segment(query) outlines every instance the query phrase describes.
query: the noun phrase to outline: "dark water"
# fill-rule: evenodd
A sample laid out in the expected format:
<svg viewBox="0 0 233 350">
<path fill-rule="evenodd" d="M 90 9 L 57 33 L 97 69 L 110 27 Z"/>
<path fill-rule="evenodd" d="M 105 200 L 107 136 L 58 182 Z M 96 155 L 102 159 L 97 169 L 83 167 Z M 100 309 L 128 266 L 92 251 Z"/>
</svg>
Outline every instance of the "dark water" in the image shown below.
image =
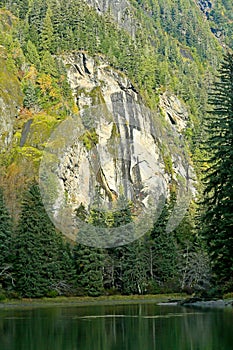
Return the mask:
<svg viewBox="0 0 233 350">
<path fill-rule="evenodd" d="M 7 310 L 0 310 L 0 350 L 150 350 L 154 349 L 159 350 L 233 350 L 233 310 L 229 309 L 221 310 L 212 310 L 194 309 L 171 306 L 157 306 L 150 304 L 142 304 L 140 305 L 129 305 L 74 307 L 61 306 L 21 310 L 17 309 Z"/>
</svg>

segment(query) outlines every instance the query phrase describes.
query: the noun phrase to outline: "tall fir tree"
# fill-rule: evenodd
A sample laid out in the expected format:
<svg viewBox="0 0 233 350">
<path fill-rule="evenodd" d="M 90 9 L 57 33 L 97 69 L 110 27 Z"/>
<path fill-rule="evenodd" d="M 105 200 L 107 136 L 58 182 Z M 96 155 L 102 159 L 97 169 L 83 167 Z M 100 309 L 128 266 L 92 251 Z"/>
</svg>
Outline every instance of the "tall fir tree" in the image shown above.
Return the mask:
<svg viewBox="0 0 233 350">
<path fill-rule="evenodd" d="M 103 277 L 104 255 L 103 250 L 95 247 L 89 246 L 84 245 L 77 243 L 75 249 L 75 258 L 77 279 L 77 283 L 79 288 L 79 292 L 86 295 L 93 296 L 98 296 L 104 293 L 104 288 Z M 76 212 L 79 219 L 86 222 L 96 227 L 107 227 L 106 220 L 104 213 L 100 208 L 100 204 L 101 200 L 100 194 L 97 190 L 96 199 L 94 205 L 90 212 L 89 218 L 87 218 L 87 213 L 82 203 Z M 85 237 L 87 242 L 89 241 L 89 226 L 82 225 L 79 231 L 79 235 Z"/>
<path fill-rule="evenodd" d="M 143 237 L 121 248 L 123 249 L 122 256 L 122 290 L 123 294 L 144 294 L 147 289 L 147 285 L 148 267 L 146 259 L 146 248 L 145 243 Z"/>
<path fill-rule="evenodd" d="M 98 248 L 77 244 L 75 248 L 75 258 L 77 278 L 77 283 L 80 295 L 81 294 L 92 296 L 98 296 L 104 293 L 103 277 L 103 262 L 104 256 L 102 250 Z"/>
<path fill-rule="evenodd" d="M 166 228 L 167 224 L 173 205 L 173 200 L 169 203 L 165 203 L 165 205 L 158 220 L 155 222 L 153 227 L 150 233 L 150 236 L 146 237 L 147 253 L 147 257 L 148 261 L 151 288 L 153 292 L 170 291 L 174 288 L 178 289 L 178 248 L 176 239 L 173 232 L 167 232 Z"/>
<path fill-rule="evenodd" d="M 28 40 L 26 48 L 26 56 L 28 60 L 32 65 L 33 63 L 38 70 L 40 69 L 40 59 L 36 46 L 30 41 L 32 40 Z"/>
<path fill-rule="evenodd" d="M 7 209 L 5 203 L 2 190 L 0 188 L 0 282 L 3 287 L 8 287 L 12 280 L 12 260 L 11 258 L 12 252 L 13 228 L 12 221 Z"/>
<path fill-rule="evenodd" d="M 70 290 L 71 284 L 74 279 L 74 269 L 71 258 L 67 253 L 67 248 L 63 243 L 61 235 L 57 233 L 44 208 L 40 194 L 39 186 L 33 184 L 25 194 L 22 205 L 22 209 L 14 242 L 14 270 L 16 282 L 16 289 L 23 297 L 41 297 L 47 295 L 65 294 L 65 290 Z"/>
<path fill-rule="evenodd" d="M 41 50 L 53 52 L 53 35 L 54 31 L 52 21 L 51 19 L 53 15 L 50 7 L 48 7 L 45 18 L 44 18 L 42 31 L 40 37 L 40 46 Z"/>
<path fill-rule="evenodd" d="M 202 216 L 202 231 L 206 241 L 212 263 L 213 270 L 219 282 L 223 284 L 231 279 L 233 288 L 233 184 L 233 174 L 232 170 L 233 160 L 233 54 L 229 52 L 225 56 L 219 71 L 218 81 L 214 85 L 209 100 L 210 105 L 213 107 L 206 119 L 206 123 L 207 139 L 205 145 L 207 153 L 209 156 L 208 162 L 209 166 L 204 175 L 204 213 Z"/>
<path fill-rule="evenodd" d="M 146 269 L 144 255 L 144 241 L 140 239 L 125 245 L 121 245 L 108 249 L 108 252 L 105 267 L 105 275 L 106 279 L 105 284 L 108 289 L 126 294 L 141 294 L 144 292 L 146 283 Z M 126 238 L 126 242 L 130 237 L 133 241 L 134 231 L 134 226 L 129 224 L 133 221 L 132 207 L 131 203 L 122 195 L 118 198 L 115 209 L 112 214 L 112 227 L 119 229 L 117 244 L 122 244 Z"/>
</svg>

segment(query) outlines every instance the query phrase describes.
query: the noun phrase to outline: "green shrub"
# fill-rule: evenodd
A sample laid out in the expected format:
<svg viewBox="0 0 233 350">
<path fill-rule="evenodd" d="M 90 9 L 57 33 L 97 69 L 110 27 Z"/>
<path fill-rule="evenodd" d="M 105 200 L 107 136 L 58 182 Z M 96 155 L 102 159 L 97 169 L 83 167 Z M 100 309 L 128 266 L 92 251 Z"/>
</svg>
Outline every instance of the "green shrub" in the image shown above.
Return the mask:
<svg viewBox="0 0 233 350">
<path fill-rule="evenodd" d="M 46 295 L 47 297 L 51 298 L 55 298 L 60 295 L 59 294 L 56 290 L 51 290 L 47 292 Z"/>
</svg>

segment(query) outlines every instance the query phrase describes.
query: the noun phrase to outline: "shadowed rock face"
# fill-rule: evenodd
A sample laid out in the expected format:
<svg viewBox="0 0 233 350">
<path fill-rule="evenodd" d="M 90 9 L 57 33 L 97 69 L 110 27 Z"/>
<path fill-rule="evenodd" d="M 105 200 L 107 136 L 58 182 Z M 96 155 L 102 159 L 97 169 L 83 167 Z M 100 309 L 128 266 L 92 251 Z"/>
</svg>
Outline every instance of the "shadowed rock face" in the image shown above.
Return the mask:
<svg viewBox="0 0 233 350">
<path fill-rule="evenodd" d="M 86 3 L 91 6 L 95 8 L 97 12 L 104 14 L 105 13 L 109 13 L 120 27 L 121 27 L 128 31 L 131 35 L 133 38 L 135 35 L 136 26 L 135 19 L 132 15 L 133 11 L 131 6 L 129 2 L 126 0 L 85 0 Z"/>
<path fill-rule="evenodd" d="M 171 124 L 172 124 L 177 131 L 180 132 L 186 128 L 189 117 L 188 113 L 186 108 L 176 96 L 170 93 L 166 92 L 160 96 L 160 106 L 164 112 L 166 120 Z"/>
<path fill-rule="evenodd" d="M 102 57 L 92 58 L 81 52 L 64 58 L 69 82 L 73 91 L 73 95 L 80 110 L 80 115 L 74 125 L 68 133 L 68 138 L 73 139 L 60 157 L 60 164 L 57 170 L 61 187 L 66 195 L 66 199 L 75 209 L 82 203 L 87 209 L 95 201 L 96 187 L 100 189 L 104 202 L 108 205 L 122 195 L 134 202 L 136 208 L 147 208 L 157 203 L 162 196 L 168 198 L 172 183 L 178 183 L 180 179 L 194 191 L 191 167 L 180 142 L 180 135 L 176 132 L 175 127 L 168 118 L 167 124 L 163 117 L 152 112 L 142 104 L 142 99 L 132 84 L 123 74 L 112 69 Z M 168 105 L 169 113 L 182 119 L 182 110 L 178 100 L 170 96 L 170 102 L 163 96 L 164 109 Z M 173 168 L 168 169 L 168 157 L 171 161 Z M 172 108 L 173 103 L 178 109 L 173 113 Z M 81 120 L 85 128 L 81 131 L 80 126 Z M 179 126 L 178 130 L 182 128 L 183 124 Z"/>
<path fill-rule="evenodd" d="M 16 120 L 18 116 L 19 107 L 22 103 L 22 94 L 20 90 L 20 86 L 18 81 L 14 74 L 8 68 L 5 61 L 6 53 L 4 48 L 0 47 L 0 82 L 1 82 L 0 87 L 0 151 L 8 147 L 11 142 L 13 135 L 13 128 Z"/>
</svg>

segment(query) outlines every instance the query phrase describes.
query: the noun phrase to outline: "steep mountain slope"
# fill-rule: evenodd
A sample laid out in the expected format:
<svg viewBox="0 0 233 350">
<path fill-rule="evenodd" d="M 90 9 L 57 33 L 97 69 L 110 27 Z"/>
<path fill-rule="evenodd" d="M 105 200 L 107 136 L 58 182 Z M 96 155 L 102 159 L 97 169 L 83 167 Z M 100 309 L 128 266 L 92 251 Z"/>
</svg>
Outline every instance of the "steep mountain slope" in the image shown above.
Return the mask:
<svg viewBox="0 0 233 350">
<path fill-rule="evenodd" d="M 212 1 L 196 0 L 197 5 L 198 5 L 203 13 L 206 17 L 210 24 L 211 30 L 213 33 L 219 40 L 223 45 L 227 45 L 233 48 L 233 4 L 231 0 L 224 0 L 220 1 L 218 0 Z"/>
<path fill-rule="evenodd" d="M 54 128 L 68 116 L 75 115 L 81 109 L 106 102 L 101 86 L 111 79 L 113 85 L 119 86 L 120 77 L 131 88 L 133 103 L 137 101 L 155 111 L 164 127 L 174 128 L 174 135 L 178 131 L 184 143 L 189 142 L 195 152 L 192 136 L 197 130 L 205 108 L 209 81 L 221 55 L 221 48 L 217 40 L 211 32 L 209 25 L 194 2 L 181 0 L 176 3 L 164 1 L 95 1 L 89 0 L 85 2 L 67 0 L 14 1 L 2 0 L 0 5 L 6 9 L 1 10 L 1 19 L 3 26 L 1 37 L 2 50 L 6 53 L 5 67 L 10 62 L 7 81 L 15 96 L 4 100 L 2 109 L 11 109 L 10 113 L 3 112 L 1 119 L 4 123 L 1 139 L 2 145 L 7 143 L 8 148 L 2 148 L 1 162 L 2 170 L 1 181 L 7 189 L 12 207 L 16 204 L 11 194 L 38 175 L 38 168 L 46 141 Z M 105 83 L 101 76 L 89 74 L 83 67 L 85 73 L 79 73 L 80 79 L 76 81 L 75 91 L 70 78 L 70 62 L 74 52 L 84 52 L 84 57 L 94 57 L 96 53 L 101 54 L 106 65 L 110 66 Z M 169 169 L 170 177 L 176 166 L 173 153 L 165 158 L 161 169 Z M 130 96 L 125 85 L 122 83 L 119 91 Z M 175 109 L 182 110 L 181 115 L 177 118 Z M 81 85 L 87 76 L 89 85 Z M 14 108 L 18 109 L 15 117 Z M 3 82 L 2 89 L 6 90 Z"/>
</svg>

